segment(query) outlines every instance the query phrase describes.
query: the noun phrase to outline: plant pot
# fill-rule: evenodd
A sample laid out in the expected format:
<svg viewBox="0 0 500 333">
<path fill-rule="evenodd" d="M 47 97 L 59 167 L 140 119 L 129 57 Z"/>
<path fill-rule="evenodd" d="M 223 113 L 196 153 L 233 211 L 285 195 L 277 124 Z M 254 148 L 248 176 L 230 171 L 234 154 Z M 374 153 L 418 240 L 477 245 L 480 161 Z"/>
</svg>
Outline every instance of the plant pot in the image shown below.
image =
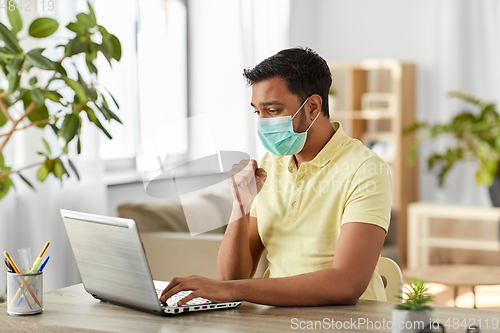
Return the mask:
<svg viewBox="0 0 500 333">
<path fill-rule="evenodd" d="M 496 176 L 493 181 L 492 183 L 489 187 L 489 192 L 491 201 L 494 207 L 500 207 L 500 177 Z"/>
<path fill-rule="evenodd" d="M 392 314 L 392 333 L 416 333 L 423 329 L 427 325 L 432 321 L 432 310 L 419 311 L 401 310 L 397 309 L 393 309 Z"/>
</svg>

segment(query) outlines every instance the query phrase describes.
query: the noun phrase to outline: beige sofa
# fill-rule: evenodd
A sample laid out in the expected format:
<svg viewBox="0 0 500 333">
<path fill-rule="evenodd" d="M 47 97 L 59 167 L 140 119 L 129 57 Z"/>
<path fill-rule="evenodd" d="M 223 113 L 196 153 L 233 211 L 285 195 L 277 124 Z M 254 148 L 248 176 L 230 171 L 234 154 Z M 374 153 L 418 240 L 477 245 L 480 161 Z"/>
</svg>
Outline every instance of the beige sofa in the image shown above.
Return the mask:
<svg viewBox="0 0 500 333">
<path fill-rule="evenodd" d="M 215 279 L 218 279 L 217 264 L 217 256 L 223 234 L 203 234 L 192 237 L 189 233 L 181 232 L 149 232 L 147 233 L 142 233 L 141 236 L 150 268 L 154 279 L 168 281 L 177 276 L 199 275 Z M 262 277 L 267 266 L 265 256 L 260 261 L 255 277 L 258 278 Z"/>
</svg>

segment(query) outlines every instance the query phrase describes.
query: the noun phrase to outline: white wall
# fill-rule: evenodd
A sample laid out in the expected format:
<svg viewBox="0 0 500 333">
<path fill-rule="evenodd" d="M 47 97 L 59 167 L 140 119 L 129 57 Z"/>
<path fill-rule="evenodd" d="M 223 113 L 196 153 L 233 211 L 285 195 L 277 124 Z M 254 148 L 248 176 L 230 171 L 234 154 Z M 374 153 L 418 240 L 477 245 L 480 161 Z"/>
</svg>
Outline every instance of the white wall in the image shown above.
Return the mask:
<svg viewBox="0 0 500 333">
<path fill-rule="evenodd" d="M 481 1 L 387 0 L 292 0 L 290 46 L 310 46 L 328 61 L 358 61 L 368 58 L 392 58 L 417 62 L 419 67 L 417 113 L 418 120 L 434 123 L 444 122 L 459 111 L 459 105 L 447 99 L 446 92 L 453 89 L 461 89 L 498 102 L 500 94 L 499 71 L 500 61 L 490 59 L 500 43 L 497 21 L 500 19 L 500 6 L 493 1 L 485 0 Z M 421 200 L 455 204 L 487 206 L 491 205 L 486 187 L 476 185 L 474 179 L 475 163 L 464 163 L 453 168 L 444 186 L 438 188 L 436 174 L 428 172 L 422 161 L 420 187 Z M 424 158 L 436 146 L 429 142 L 422 146 L 419 152 Z M 445 148 L 443 142 L 438 142 L 438 147 Z"/>
</svg>

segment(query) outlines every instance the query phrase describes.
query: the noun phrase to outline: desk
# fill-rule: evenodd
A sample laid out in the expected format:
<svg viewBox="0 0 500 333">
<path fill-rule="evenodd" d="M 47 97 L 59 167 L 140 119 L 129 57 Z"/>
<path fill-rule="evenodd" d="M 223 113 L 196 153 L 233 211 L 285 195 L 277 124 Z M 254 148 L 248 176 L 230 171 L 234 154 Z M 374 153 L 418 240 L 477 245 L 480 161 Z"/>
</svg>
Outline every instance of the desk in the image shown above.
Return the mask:
<svg viewBox="0 0 500 333">
<path fill-rule="evenodd" d="M 70 327 L 72 332 L 88 333 L 97 331 L 106 332 L 218 332 L 266 332 L 303 331 L 299 329 L 291 329 L 303 321 L 322 321 L 326 318 L 338 321 L 355 321 L 359 318 L 365 318 L 372 321 L 391 321 L 391 312 L 395 303 L 372 301 L 360 301 L 354 306 L 291 307 L 274 307 L 244 303 L 236 309 L 210 311 L 166 317 L 157 316 L 98 301 L 85 292 L 82 285 L 79 284 L 44 294 L 44 312 L 40 315 L 20 317 L 11 316 L 6 313 L 6 304 L 0 305 L 0 331 L 24 332 L 34 328 L 33 332 L 66 332 Z M 500 325 L 500 312 L 492 311 L 435 306 L 434 319 L 444 323 L 448 320 L 452 323 L 455 317 L 461 322 L 465 319 L 469 322 L 482 323 L 482 332 L 498 332 Z M 362 332 L 370 331 L 377 332 L 390 332 L 390 329 L 366 329 L 366 326 L 346 330 Z M 499 321 L 499 326 L 494 330 L 491 325 L 492 318 Z M 451 329 L 446 332 L 466 332 L 461 328 L 455 330 Z M 489 324 L 489 329 L 485 328 L 486 319 Z M 297 318 L 294 325 L 293 318 Z"/>
</svg>

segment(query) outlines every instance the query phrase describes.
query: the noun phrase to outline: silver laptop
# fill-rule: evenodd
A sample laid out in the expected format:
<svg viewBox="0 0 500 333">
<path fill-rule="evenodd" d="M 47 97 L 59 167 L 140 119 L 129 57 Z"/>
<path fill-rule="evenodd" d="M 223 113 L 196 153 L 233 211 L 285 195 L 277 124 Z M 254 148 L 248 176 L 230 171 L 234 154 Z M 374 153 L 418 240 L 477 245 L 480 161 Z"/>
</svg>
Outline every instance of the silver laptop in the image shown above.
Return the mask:
<svg viewBox="0 0 500 333">
<path fill-rule="evenodd" d="M 165 303 L 159 302 L 159 294 L 169 283 L 162 281 L 153 281 L 139 234 L 135 222 L 130 219 L 102 216 L 65 210 L 61 210 L 62 217 L 79 270 L 86 291 L 99 300 L 159 315 L 174 314 L 206 310 L 230 308 L 238 306 L 241 302 L 214 303 L 209 300 L 198 297 L 181 306 L 175 305 L 178 300 L 190 292 L 185 291 L 173 296 Z"/>
</svg>

